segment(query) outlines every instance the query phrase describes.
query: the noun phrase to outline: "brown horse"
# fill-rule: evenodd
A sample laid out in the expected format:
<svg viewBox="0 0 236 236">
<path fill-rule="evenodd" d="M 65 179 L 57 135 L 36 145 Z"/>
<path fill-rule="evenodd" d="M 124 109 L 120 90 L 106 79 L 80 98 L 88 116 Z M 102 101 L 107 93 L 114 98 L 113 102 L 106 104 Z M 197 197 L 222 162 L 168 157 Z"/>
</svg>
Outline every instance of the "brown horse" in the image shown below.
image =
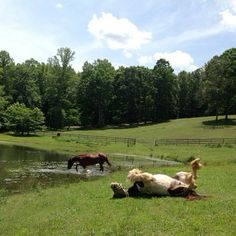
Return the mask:
<svg viewBox="0 0 236 236">
<path fill-rule="evenodd" d="M 100 166 L 100 171 L 104 172 L 103 171 L 103 163 L 105 162 L 110 166 L 111 166 L 110 162 L 109 162 L 107 157 L 105 154 L 101 153 L 83 153 L 85 154 L 80 154 L 69 159 L 68 162 L 68 169 L 72 169 L 71 168 L 75 162 L 76 164 L 76 170 L 78 173 L 78 165 L 82 166 L 85 170 L 86 166 L 93 165 L 98 163 Z"/>
</svg>

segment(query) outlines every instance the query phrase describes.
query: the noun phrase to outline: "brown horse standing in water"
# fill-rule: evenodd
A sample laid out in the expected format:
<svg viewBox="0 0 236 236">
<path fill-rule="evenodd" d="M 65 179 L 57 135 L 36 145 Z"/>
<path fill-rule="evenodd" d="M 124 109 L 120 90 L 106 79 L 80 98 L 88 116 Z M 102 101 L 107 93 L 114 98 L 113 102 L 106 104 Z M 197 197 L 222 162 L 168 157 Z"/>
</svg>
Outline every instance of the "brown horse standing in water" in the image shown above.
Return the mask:
<svg viewBox="0 0 236 236">
<path fill-rule="evenodd" d="M 107 157 L 105 154 L 101 153 L 87 153 L 83 154 L 80 154 L 69 159 L 68 162 L 68 169 L 72 169 L 71 168 L 75 162 L 76 164 L 76 170 L 78 173 L 78 165 L 82 166 L 85 170 L 86 166 L 93 165 L 98 163 L 100 166 L 100 171 L 104 172 L 102 171 L 104 170 L 103 165 L 105 161 L 109 166 L 111 166 L 110 162 L 109 162 Z"/>
</svg>

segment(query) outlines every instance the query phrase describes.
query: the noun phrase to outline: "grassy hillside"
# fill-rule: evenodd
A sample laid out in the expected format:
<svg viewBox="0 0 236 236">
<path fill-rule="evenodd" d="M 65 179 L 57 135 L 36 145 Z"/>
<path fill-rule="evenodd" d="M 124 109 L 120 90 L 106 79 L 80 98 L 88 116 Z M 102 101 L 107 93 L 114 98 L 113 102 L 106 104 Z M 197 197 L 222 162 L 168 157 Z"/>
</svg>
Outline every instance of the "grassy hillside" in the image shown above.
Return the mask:
<svg viewBox="0 0 236 236">
<path fill-rule="evenodd" d="M 210 117 L 190 118 L 171 120 L 170 121 L 156 124 L 128 127 L 130 126 L 126 126 L 126 128 L 108 128 L 92 130 L 85 130 L 73 131 L 74 133 L 76 132 L 84 134 L 99 135 L 111 136 L 126 137 L 131 137 L 136 138 L 141 141 L 147 141 L 151 142 L 157 138 L 209 138 L 236 137 L 236 115 L 231 115 L 229 121 L 225 122 L 221 116 L 219 122 L 215 122 L 215 117 Z"/>
</svg>

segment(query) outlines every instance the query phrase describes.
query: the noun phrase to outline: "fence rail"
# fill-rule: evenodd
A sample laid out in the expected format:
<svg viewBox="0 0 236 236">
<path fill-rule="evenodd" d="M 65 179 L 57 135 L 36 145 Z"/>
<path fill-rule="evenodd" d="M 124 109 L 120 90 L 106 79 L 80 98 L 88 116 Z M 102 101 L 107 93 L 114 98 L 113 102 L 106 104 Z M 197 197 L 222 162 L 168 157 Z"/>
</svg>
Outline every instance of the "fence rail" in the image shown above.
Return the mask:
<svg viewBox="0 0 236 236">
<path fill-rule="evenodd" d="M 101 136 L 77 134 L 71 134 L 61 133 L 57 133 L 55 137 L 59 138 L 60 137 L 68 137 L 72 139 L 77 139 L 77 141 L 81 139 L 93 141 L 99 142 L 103 142 L 110 143 L 108 142 L 119 143 L 124 143 L 128 145 L 126 146 L 132 146 L 136 144 L 136 140 L 137 139 L 133 138 L 115 137 Z"/>
<path fill-rule="evenodd" d="M 156 146 L 161 144 L 172 145 L 170 144 L 174 145 L 199 144 L 199 145 L 208 144 L 236 144 L 236 138 L 200 138 L 196 139 L 156 139 L 154 143 L 155 145 Z"/>
</svg>

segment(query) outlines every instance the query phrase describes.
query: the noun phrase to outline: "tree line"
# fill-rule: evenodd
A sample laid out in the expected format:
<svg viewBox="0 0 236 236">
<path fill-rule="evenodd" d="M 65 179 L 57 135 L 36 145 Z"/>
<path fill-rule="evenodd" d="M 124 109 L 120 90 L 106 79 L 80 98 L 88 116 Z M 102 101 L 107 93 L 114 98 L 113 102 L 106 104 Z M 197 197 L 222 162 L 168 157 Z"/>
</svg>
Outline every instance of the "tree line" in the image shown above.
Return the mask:
<svg viewBox="0 0 236 236">
<path fill-rule="evenodd" d="M 47 63 L 41 63 L 33 59 L 27 60 L 23 63 L 15 63 L 7 51 L 0 51 L 0 131 L 10 130 L 22 134 L 36 131 L 45 126 L 51 129 L 60 129 L 66 126 L 79 125 L 89 127 L 101 127 L 111 124 L 128 124 L 165 121 L 169 119 L 210 115 L 215 115 L 217 120 L 218 115 L 224 115 L 227 120 L 228 115 L 236 112 L 236 48 L 231 48 L 219 56 L 215 56 L 201 68 L 191 72 L 182 71 L 176 75 L 169 62 L 163 59 L 158 60 L 152 69 L 141 66 L 120 67 L 116 70 L 107 59 L 98 59 L 92 63 L 85 62 L 81 72 L 77 73 L 71 66 L 75 53 L 69 48 L 60 48 L 55 56 L 48 59 Z"/>
</svg>

